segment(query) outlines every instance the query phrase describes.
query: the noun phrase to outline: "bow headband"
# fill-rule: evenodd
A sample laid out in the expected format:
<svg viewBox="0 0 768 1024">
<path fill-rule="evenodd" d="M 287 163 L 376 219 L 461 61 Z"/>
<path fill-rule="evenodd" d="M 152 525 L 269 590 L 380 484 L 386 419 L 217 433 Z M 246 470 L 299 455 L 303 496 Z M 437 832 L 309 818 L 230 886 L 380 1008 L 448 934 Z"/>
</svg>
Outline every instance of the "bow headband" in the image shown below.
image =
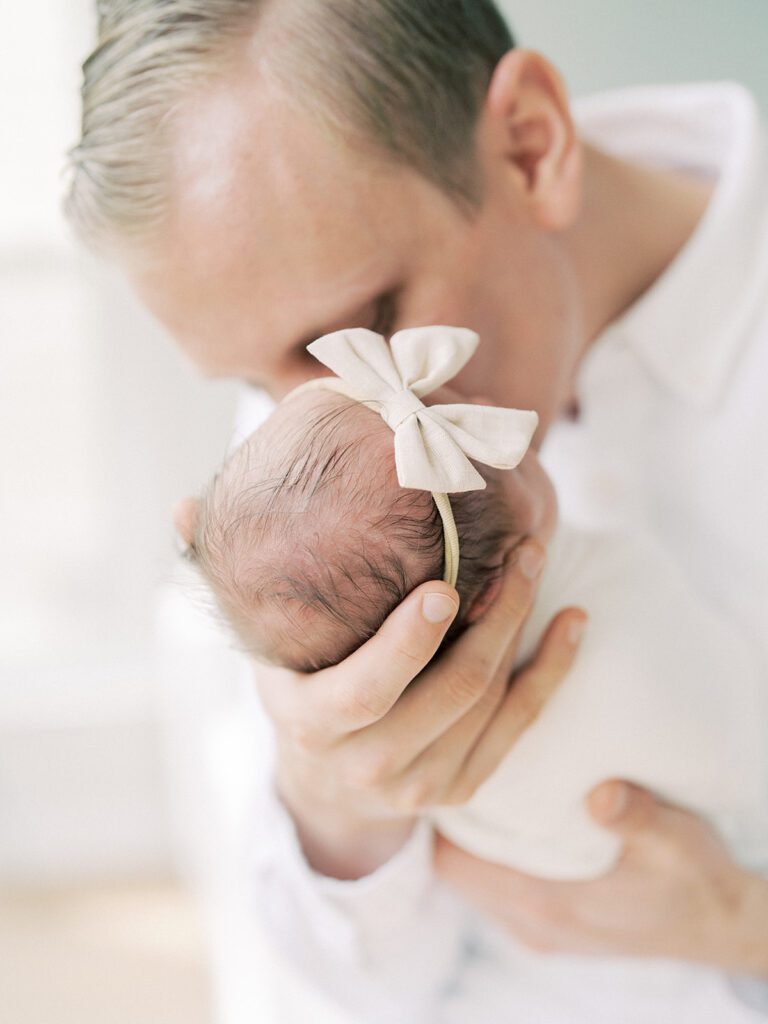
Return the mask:
<svg viewBox="0 0 768 1024">
<path fill-rule="evenodd" d="M 380 414 L 394 432 L 395 463 L 400 487 L 431 491 L 443 522 L 445 541 L 444 581 L 455 587 L 459 563 L 458 537 L 448 494 L 486 488 L 486 483 L 469 459 L 501 469 L 514 469 L 526 454 L 538 422 L 537 413 L 471 404 L 442 404 L 425 406 L 421 399 L 453 378 L 473 356 L 479 342 L 478 334 L 463 328 L 433 326 L 403 330 L 393 335 L 389 343 L 381 336 L 367 329 L 347 329 L 327 335 L 309 344 L 307 350 L 338 376 L 316 378 L 294 389 L 286 398 L 311 389 L 331 389 L 362 403 Z"/>
</svg>

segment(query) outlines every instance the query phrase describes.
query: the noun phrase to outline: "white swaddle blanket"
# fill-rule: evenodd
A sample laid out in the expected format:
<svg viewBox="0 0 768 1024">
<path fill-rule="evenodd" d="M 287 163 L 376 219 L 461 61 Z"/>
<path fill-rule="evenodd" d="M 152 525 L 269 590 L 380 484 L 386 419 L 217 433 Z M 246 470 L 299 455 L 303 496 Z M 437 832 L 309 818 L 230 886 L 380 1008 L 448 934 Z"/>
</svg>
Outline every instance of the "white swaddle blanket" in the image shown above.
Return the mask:
<svg viewBox="0 0 768 1024">
<path fill-rule="evenodd" d="M 735 857 L 747 867 L 764 868 L 768 863 L 768 680 L 756 652 L 698 598 L 669 557 L 647 539 L 579 532 L 560 526 L 551 546 L 534 609 L 524 633 L 518 661 L 529 658 L 552 616 L 563 607 L 576 604 L 588 610 L 590 623 L 575 665 L 534 724 L 522 735 L 499 768 L 464 807 L 440 809 L 432 815 L 436 827 L 456 844 L 481 857 L 543 877 L 559 879 L 596 877 L 610 869 L 620 852 L 617 838 L 593 823 L 585 810 L 584 797 L 598 783 L 613 776 L 632 780 L 704 816 L 720 831 Z"/>
</svg>

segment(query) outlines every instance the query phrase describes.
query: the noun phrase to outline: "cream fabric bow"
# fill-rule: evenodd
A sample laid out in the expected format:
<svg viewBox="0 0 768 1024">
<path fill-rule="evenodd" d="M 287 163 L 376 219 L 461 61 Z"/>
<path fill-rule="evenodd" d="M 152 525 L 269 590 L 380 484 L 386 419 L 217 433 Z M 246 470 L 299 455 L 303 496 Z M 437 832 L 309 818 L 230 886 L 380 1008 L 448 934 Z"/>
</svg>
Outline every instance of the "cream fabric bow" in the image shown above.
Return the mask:
<svg viewBox="0 0 768 1024">
<path fill-rule="evenodd" d="M 469 459 L 501 469 L 515 469 L 527 451 L 539 420 L 535 412 L 466 404 L 440 404 L 425 406 L 421 399 L 453 378 L 473 356 L 480 337 L 468 329 L 436 326 L 403 330 L 392 336 L 389 346 L 382 336 L 365 329 L 342 330 L 310 343 L 307 350 L 335 373 L 348 386 L 344 392 L 378 411 L 395 433 L 395 458 L 399 484 L 403 487 L 450 493 L 486 488 L 486 484 Z"/>
<path fill-rule="evenodd" d="M 445 541 L 445 581 L 455 587 L 459 563 L 459 542 L 448 494 L 486 488 L 486 483 L 469 459 L 501 469 L 514 469 L 526 454 L 539 420 L 535 412 L 459 403 L 425 406 L 421 399 L 452 379 L 472 357 L 480 340 L 477 334 L 461 327 L 430 326 L 403 330 L 392 336 L 389 343 L 381 336 L 367 329 L 349 329 L 331 333 L 307 345 L 308 351 L 338 376 L 316 378 L 292 391 L 287 398 L 309 389 L 329 389 L 342 393 L 379 413 L 393 431 L 398 482 L 402 487 L 431 491 L 443 522 Z"/>
</svg>

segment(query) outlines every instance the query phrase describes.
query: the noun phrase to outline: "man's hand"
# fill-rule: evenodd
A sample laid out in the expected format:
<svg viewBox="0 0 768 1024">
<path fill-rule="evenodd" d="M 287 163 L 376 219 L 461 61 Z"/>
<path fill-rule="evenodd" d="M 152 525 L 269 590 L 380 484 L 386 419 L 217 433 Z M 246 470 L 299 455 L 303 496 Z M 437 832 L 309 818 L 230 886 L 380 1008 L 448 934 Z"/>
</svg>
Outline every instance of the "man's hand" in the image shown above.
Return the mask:
<svg viewBox="0 0 768 1024">
<path fill-rule="evenodd" d="M 588 805 L 594 819 L 623 838 L 624 850 L 616 867 L 602 879 L 583 882 L 558 882 L 539 879 L 476 859 L 439 836 L 436 847 L 436 871 L 442 879 L 462 891 L 469 900 L 506 927 L 525 944 L 542 952 L 663 957 L 702 962 L 738 973 L 768 975 L 768 881 L 745 872 L 733 862 L 715 832 L 693 814 L 655 799 L 650 793 L 627 783 L 611 780 L 590 793 Z"/>
<path fill-rule="evenodd" d="M 501 761 L 521 732 L 535 719 L 550 693 L 566 675 L 576 650 L 585 613 L 573 608 L 560 613 L 550 626 L 533 661 L 510 679 L 521 630 L 530 608 L 545 555 L 541 544 L 530 539 L 509 554 L 500 591 L 486 613 L 408 689 L 410 683 L 432 658 L 458 609 L 458 594 L 444 582 L 428 582 L 416 589 L 395 609 L 375 636 L 338 666 L 310 675 L 259 668 L 257 683 L 263 703 L 275 725 L 277 737 L 277 783 L 280 794 L 295 819 L 306 855 L 315 870 L 339 878 L 354 878 L 367 874 L 390 858 L 407 838 L 416 816 L 429 806 L 465 802 Z"/>
</svg>

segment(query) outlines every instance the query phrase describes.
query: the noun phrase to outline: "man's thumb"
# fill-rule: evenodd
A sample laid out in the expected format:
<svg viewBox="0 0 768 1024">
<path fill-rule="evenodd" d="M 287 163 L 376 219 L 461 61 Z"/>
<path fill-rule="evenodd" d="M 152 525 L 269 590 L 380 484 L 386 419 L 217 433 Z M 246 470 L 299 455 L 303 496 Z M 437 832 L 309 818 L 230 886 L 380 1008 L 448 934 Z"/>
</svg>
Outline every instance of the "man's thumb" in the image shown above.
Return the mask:
<svg viewBox="0 0 768 1024">
<path fill-rule="evenodd" d="M 598 824 L 625 837 L 641 832 L 653 826 L 660 809 L 660 804 L 647 790 L 622 780 L 610 780 L 599 785 L 588 795 L 587 804 L 590 814 Z"/>
</svg>

